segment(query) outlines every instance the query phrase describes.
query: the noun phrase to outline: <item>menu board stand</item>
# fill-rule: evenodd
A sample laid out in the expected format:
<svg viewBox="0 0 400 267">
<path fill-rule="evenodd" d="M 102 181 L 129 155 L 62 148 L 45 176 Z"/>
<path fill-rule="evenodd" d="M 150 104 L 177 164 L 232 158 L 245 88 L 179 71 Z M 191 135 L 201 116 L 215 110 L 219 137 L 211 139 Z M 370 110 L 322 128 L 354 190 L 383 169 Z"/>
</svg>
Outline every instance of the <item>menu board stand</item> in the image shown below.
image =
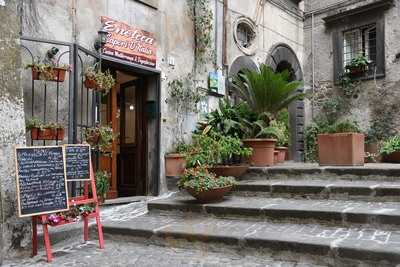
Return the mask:
<svg viewBox="0 0 400 267">
<path fill-rule="evenodd" d="M 69 199 L 69 206 L 89 204 L 94 204 L 95 206 L 94 211 L 86 216 L 82 216 L 84 226 L 83 231 L 84 241 L 89 241 L 89 219 L 94 218 L 96 219 L 97 228 L 98 232 L 99 246 L 102 250 L 104 247 L 104 241 L 103 236 L 102 225 L 100 219 L 100 212 L 96 190 L 95 181 L 93 170 L 91 162 L 90 163 L 90 180 L 84 181 L 84 194 L 80 196 Z M 32 218 L 32 256 L 37 255 L 38 249 L 38 241 L 37 232 L 38 222 L 42 224 L 43 230 L 44 244 L 46 251 L 47 258 L 47 262 L 52 262 L 52 258 L 53 259 L 48 226 L 48 215 L 34 215 Z M 49 226 L 55 227 L 74 222 L 64 222 L 59 224 Z M 92 196 L 89 196 L 89 187 L 91 188 Z M 73 180 L 67 180 L 67 182 L 73 182 Z"/>
</svg>

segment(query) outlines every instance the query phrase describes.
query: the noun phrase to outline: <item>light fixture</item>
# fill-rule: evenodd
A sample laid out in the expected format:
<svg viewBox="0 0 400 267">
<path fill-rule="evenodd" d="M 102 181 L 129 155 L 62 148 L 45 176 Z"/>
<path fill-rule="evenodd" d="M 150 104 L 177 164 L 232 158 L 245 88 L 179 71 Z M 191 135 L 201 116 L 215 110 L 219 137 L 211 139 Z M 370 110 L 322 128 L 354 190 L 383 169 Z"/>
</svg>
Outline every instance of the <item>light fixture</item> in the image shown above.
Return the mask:
<svg viewBox="0 0 400 267">
<path fill-rule="evenodd" d="M 99 31 L 98 30 L 98 34 L 100 41 L 101 47 L 102 47 L 106 44 L 107 40 L 107 38 L 108 32 L 104 30 L 103 25 Z"/>
<path fill-rule="evenodd" d="M 134 110 L 134 105 L 131 104 L 129 107 L 129 108 L 131 111 Z"/>
</svg>

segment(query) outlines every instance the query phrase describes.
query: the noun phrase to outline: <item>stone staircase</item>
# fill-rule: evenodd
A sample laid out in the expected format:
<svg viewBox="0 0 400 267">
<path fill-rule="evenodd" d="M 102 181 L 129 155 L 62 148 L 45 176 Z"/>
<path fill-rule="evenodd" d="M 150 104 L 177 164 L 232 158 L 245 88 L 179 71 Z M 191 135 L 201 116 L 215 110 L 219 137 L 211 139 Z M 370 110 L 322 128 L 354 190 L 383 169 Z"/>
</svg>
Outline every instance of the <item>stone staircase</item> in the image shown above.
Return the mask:
<svg viewBox="0 0 400 267">
<path fill-rule="evenodd" d="M 130 220 L 119 222 L 106 222 L 103 227 L 106 233 L 130 235 L 155 243 L 170 246 L 179 246 L 180 241 L 185 240 L 185 246 L 199 242 L 205 246 L 213 247 L 228 246 L 239 251 L 252 250 L 262 251 L 279 259 L 285 260 L 291 258 L 300 261 L 306 259 L 310 266 L 320 265 L 329 266 L 397 266 L 400 262 L 400 182 L 396 182 L 400 174 L 400 167 L 393 165 L 369 165 L 365 167 L 331 168 L 323 168 L 313 165 L 289 165 L 272 168 L 252 168 L 240 181 L 234 192 L 222 202 L 209 204 L 197 204 L 189 195 L 181 194 L 171 198 L 149 202 L 147 214 Z"/>
</svg>

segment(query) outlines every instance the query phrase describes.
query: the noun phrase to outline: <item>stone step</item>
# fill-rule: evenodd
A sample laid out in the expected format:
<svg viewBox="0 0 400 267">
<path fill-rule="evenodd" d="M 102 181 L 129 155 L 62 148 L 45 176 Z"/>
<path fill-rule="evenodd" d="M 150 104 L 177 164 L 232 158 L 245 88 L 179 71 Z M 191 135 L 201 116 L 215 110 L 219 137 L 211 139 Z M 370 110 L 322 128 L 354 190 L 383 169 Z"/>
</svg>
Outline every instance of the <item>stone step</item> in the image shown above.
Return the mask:
<svg viewBox="0 0 400 267">
<path fill-rule="evenodd" d="M 322 180 L 320 179 L 337 180 L 361 180 L 384 181 L 390 181 L 392 182 L 399 181 L 400 177 L 400 164 L 388 164 L 384 163 L 374 164 L 366 164 L 363 166 L 344 166 L 330 167 L 318 166 L 317 164 L 301 163 L 286 163 L 281 165 L 265 168 L 252 167 L 240 178 L 243 180 L 262 179 L 260 180 L 279 179 L 304 179 L 308 180 L 313 179 Z"/>
<path fill-rule="evenodd" d="M 234 196 L 226 197 L 224 201 L 218 203 L 202 204 L 196 203 L 191 196 L 179 196 L 169 199 L 153 201 L 147 204 L 150 211 L 165 211 L 174 212 L 178 211 L 202 213 L 222 217 L 241 217 L 245 216 L 250 218 L 280 220 L 287 219 L 300 219 L 306 222 L 311 221 L 316 221 L 349 224 L 358 224 L 381 225 L 400 225 L 400 205 L 396 202 L 375 202 L 332 200 L 314 200 L 275 198 L 247 197 L 240 197 Z"/>
<path fill-rule="evenodd" d="M 391 182 L 363 181 L 326 180 L 302 180 L 284 179 L 278 180 L 275 179 L 271 180 L 251 180 L 241 181 L 234 187 L 235 195 L 250 196 L 264 196 L 271 197 L 275 196 L 284 197 L 296 197 L 324 199 L 354 199 L 372 201 L 400 201 L 400 182 L 395 183 Z"/>
<path fill-rule="evenodd" d="M 150 242 L 159 243 L 161 239 L 169 246 L 176 244 L 181 240 L 196 241 L 201 241 L 212 248 L 214 243 L 227 245 L 236 247 L 242 250 L 252 248 L 259 250 L 266 249 L 275 253 L 301 253 L 305 256 L 314 255 L 332 266 L 358 266 L 362 262 L 375 262 L 380 265 L 361 265 L 365 266 L 392 266 L 396 263 L 400 263 L 400 231 L 387 231 L 377 228 L 345 227 L 333 227 L 316 224 L 301 225 L 292 223 L 240 220 L 208 217 L 193 213 L 177 214 L 172 217 L 163 214 L 151 213 L 140 217 L 113 222 L 109 221 L 104 222 L 103 228 L 105 233 L 128 235 L 136 237 L 145 238 Z M 351 264 L 349 259 L 355 260 Z"/>
</svg>

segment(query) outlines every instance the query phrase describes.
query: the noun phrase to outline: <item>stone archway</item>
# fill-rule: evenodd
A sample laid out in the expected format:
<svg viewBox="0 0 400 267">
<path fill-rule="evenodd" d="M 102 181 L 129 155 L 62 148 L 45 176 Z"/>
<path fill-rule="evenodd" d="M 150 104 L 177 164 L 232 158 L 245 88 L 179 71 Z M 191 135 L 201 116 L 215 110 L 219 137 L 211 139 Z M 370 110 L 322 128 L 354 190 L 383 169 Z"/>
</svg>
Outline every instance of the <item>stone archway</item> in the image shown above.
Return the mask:
<svg viewBox="0 0 400 267">
<path fill-rule="evenodd" d="M 247 69 L 255 71 L 256 71 L 260 70 L 256 62 L 254 62 L 252 58 L 248 56 L 238 56 L 232 63 L 230 66 L 228 75 L 229 79 L 229 84 L 228 88 L 229 90 L 229 94 L 233 99 L 235 103 L 239 100 L 235 97 L 233 88 L 230 85 L 232 77 L 238 74 L 242 70 Z"/>
<path fill-rule="evenodd" d="M 276 71 L 281 71 L 288 70 L 290 74 L 290 79 L 301 81 L 303 80 L 303 75 L 300 63 L 294 51 L 286 44 L 282 43 L 278 43 L 271 48 L 266 60 L 266 64 Z M 300 161 L 304 161 L 304 101 L 297 101 L 289 106 L 289 120 L 291 135 L 291 142 L 290 153 L 293 160 L 298 162 Z M 305 88 L 299 88 L 298 91 L 303 92 Z"/>
</svg>

